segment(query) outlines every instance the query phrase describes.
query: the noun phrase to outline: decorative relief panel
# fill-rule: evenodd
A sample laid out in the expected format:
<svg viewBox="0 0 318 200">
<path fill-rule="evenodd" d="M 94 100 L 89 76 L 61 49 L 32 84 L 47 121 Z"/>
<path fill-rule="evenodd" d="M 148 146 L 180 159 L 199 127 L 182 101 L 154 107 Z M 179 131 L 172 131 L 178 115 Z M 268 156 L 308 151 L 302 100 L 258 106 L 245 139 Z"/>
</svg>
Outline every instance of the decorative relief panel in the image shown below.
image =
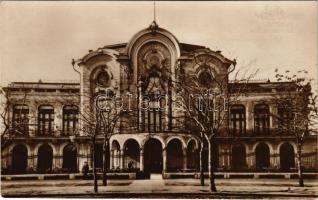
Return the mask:
<svg viewBox="0 0 318 200">
<path fill-rule="evenodd" d="M 144 80 L 146 80 L 150 77 L 158 77 L 159 79 L 163 79 L 168 77 L 171 70 L 171 55 L 169 51 L 166 46 L 159 42 L 151 42 L 147 43 L 141 47 L 138 53 L 137 63 L 138 69 L 137 68 L 138 77 Z"/>
</svg>

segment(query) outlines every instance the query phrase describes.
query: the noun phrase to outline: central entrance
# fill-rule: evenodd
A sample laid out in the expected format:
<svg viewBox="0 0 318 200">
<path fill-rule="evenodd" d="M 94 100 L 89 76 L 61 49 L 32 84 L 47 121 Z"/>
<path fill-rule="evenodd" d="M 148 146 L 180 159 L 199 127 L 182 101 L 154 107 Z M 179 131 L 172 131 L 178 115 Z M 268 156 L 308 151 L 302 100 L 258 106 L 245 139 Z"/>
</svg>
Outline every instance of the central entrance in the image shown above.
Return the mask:
<svg viewBox="0 0 318 200">
<path fill-rule="evenodd" d="M 163 166 L 162 151 L 162 146 L 160 141 L 156 139 L 152 138 L 151 138 L 145 143 L 144 148 L 144 168 L 145 172 L 150 173 L 161 173 L 162 171 Z"/>
</svg>

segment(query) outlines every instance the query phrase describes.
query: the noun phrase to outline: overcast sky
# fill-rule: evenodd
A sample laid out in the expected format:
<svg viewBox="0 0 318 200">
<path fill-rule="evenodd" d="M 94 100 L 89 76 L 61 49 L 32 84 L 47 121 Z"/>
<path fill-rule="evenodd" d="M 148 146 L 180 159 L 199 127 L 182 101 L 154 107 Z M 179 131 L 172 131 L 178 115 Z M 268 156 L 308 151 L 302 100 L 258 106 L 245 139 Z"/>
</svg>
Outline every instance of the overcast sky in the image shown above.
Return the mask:
<svg viewBox="0 0 318 200">
<path fill-rule="evenodd" d="M 2 86 L 12 81 L 65 80 L 76 80 L 78 76 L 72 69 L 71 58 L 81 58 L 90 50 L 109 44 L 128 42 L 133 35 L 140 30 L 149 26 L 153 19 L 153 2 L 5 2 L 1 1 L 0 6 L 0 77 Z M 263 79 L 273 78 L 275 68 L 296 71 L 300 69 L 308 69 L 311 75 L 316 77 L 317 59 L 317 3 L 313 1 L 297 2 L 293 1 L 283 2 L 232 2 L 157 2 L 157 23 L 174 34 L 180 42 L 197 44 L 209 47 L 213 50 L 221 50 L 224 55 L 231 59 L 237 58 L 237 69 L 249 67 L 261 69 L 257 78 Z"/>
</svg>

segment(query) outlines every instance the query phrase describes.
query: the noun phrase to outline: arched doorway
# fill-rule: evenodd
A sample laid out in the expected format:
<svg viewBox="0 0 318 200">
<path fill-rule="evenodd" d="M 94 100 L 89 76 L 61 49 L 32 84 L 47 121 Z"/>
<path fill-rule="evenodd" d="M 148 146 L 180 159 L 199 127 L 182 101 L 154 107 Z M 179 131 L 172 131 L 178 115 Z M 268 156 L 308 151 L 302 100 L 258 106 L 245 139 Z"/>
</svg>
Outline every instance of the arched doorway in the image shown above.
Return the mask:
<svg viewBox="0 0 318 200">
<path fill-rule="evenodd" d="M 112 164 L 111 169 L 116 169 L 120 167 L 120 146 L 118 141 L 114 140 L 112 143 L 112 148 L 111 146 L 112 154 Z"/>
<path fill-rule="evenodd" d="M 145 143 L 144 148 L 144 168 L 145 172 L 152 173 L 161 173 L 162 171 L 163 166 L 162 151 L 162 145 L 160 141 L 156 139 L 152 138 L 151 138 Z"/>
<path fill-rule="evenodd" d="M 232 147 L 232 169 L 235 171 L 239 171 L 245 168 L 246 166 L 246 150 L 244 146 L 245 145 L 236 145 Z"/>
<path fill-rule="evenodd" d="M 124 168 L 131 169 L 129 170 L 139 168 L 140 152 L 140 150 L 139 145 L 137 141 L 133 139 L 129 139 L 125 142 L 124 147 Z"/>
<path fill-rule="evenodd" d="M 199 164 L 199 158 L 198 151 L 196 147 L 196 144 L 194 140 L 192 140 L 188 143 L 187 150 L 187 167 L 188 169 L 192 169 L 197 170 L 199 167 L 198 162 Z"/>
<path fill-rule="evenodd" d="M 183 155 L 182 144 L 180 140 L 178 139 L 173 139 L 168 143 L 167 148 L 167 171 L 173 172 L 182 170 L 183 168 Z"/>
<path fill-rule="evenodd" d="M 26 169 L 27 165 L 28 153 L 27 149 L 24 145 L 20 144 L 14 147 L 12 151 L 12 163 L 11 167 L 12 173 L 18 174 L 20 173 L 24 173 Z"/>
<path fill-rule="evenodd" d="M 72 144 L 68 144 L 68 145 L 64 147 L 63 152 L 63 168 L 67 170 L 69 172 L 76 172 L 77 170 L 77 150 L 76 146 Z"/>
<path fill-rule="evenodd" d="M 292 145 L 288 143 L 285 143 L 280 146 L 280 167 L 282 171 L 290 171 L 291 168 L 295 167 L 295 158 L 294 149 Z"/>
<path fill-rule="evenodd" d="M 51 146 L 47 144 L 43 144 L 43 145 L 39 147 L 38 154 L 38 159 L 37 168 L 39 172 L 44 173 L 48 173 L 52 171 L 53 153 L 52 147 Z"/>
<path fill-rule="evenodd" d="M 255 151 L 256 159 L 256 168 L 261 170 L 270 166 L 270 151 L 268 145 L 264 144 L 265 143 L 261 143 L 259 144 L 258 144 Z"/>
</svg>

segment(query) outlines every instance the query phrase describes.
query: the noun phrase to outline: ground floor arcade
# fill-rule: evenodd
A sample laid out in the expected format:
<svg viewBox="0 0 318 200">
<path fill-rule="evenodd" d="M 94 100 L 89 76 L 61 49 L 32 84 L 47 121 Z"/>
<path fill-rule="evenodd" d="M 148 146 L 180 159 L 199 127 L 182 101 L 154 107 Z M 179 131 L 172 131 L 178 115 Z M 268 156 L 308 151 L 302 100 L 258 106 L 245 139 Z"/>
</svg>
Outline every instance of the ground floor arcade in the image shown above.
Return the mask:
<svg viewBox="0 0 318 200">
<path fill-rule="evenodd" d="M 144 133 L 146 134 L 120 134 L 112 136 L 110 140 L 110 158 L 108 164 L 109 170 L 116 171 L 140 171 L 153 173 L 180 172 L 193 172 L 199 170 L 199 151 L 200 143 L 198 138 L 185 134 L 169 134 L 165 133 L 153 135 Z M 2 150 L 2 169 L 3 173 L 69 173 L 80 172 L 84 162 L 88 162 L 91 168 L 92 164 L 91 143 L 87 138 L 63 139 L 41 139 L 24 139 L 14 141 L 12 144 Z M 296 153 L 296 144 L 291 140 L 263 140 L 244 140 L 228 141 L 220 140 L 213 146 L 212 158 L 215 170 L 220 171 L 287 171 L 296 169 L 297 158 Z M 303 154 L 303 167 L 314 172 L 317 168 L 317 151 L 315 143 L 309 141 L 304 145 Z M 99 138 L 97 142 L 95 156 L 97 168 L 102 168 L 103 162 L 103 139 Z M 203 169 L 208 172 L 208 151 L 207 144 L 204 144 L 203 159 Z"/>
</svg>

